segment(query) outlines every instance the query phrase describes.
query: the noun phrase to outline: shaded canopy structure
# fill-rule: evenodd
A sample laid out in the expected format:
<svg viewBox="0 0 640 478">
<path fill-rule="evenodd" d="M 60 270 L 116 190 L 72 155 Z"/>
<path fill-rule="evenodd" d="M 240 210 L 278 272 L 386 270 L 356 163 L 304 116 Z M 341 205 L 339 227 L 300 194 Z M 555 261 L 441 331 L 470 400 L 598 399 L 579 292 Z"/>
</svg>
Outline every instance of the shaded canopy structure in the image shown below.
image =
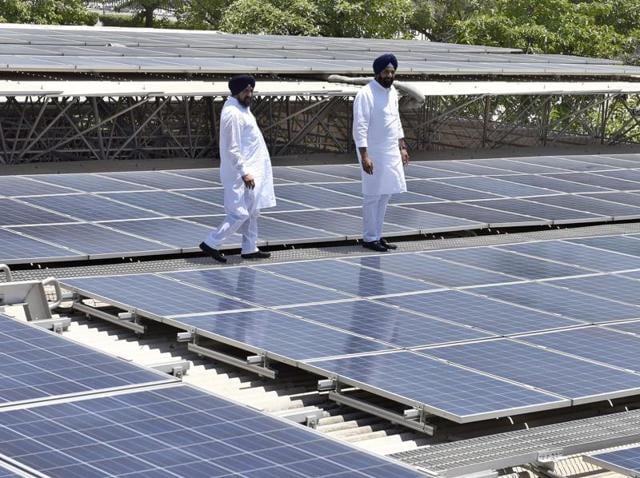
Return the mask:
<svg viewBox="0 0 640 478">
<path fill-rule="evenodd" d="M 0 163 L 96 159 L 192 158 L 217 156 L 216 119 L 227 92 L 226 80 L 235 73 L 252 73 L 259 78 L 255 111 L 273 155 L 353 152 L 350 130 L 352 100 L 359 85 L 326 81 L 332 75 L 370 77 L 373 57 L 390 50 L 400 59 L 399 78 L 426 99 L 422 105 L 405 96 L 401 107 L 409 146 L 419 151 L 453 148 L 495 148 L 503 146 L 544 146 L 549 144 L 636 143 L 640 135 L 637 115 L 640 68 L 611 60 L 560 55 L 530 55 L 516 49 L 419 41 L 225 34 L 220 32 L 88 27 L 1 25 L 0 34 Z"/>
</svg>

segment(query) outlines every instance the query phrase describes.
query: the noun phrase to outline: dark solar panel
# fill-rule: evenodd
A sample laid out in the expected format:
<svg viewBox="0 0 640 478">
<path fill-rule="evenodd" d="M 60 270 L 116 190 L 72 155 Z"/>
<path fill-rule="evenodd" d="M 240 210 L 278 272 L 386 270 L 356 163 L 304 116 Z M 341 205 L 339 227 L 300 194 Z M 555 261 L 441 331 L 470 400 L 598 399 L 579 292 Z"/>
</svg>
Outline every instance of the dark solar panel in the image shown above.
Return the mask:
<svg viewBox="0 0 640 478">
<path fill-rule="evenodd" d="M 0 447 L 10 458 L 54 478 L 112 476 L 125 476 L 135 478 L 167 476 L 202 477 L 243 476 L 249 478 L 339 475 L 347 476 L 417 478 L 422 475 L 390 460 L 372 455 L 325 437 L 306 428 L 268 416 L 185 385 L 178 385 L 150 391 L 141 391 L 22 410 L 1 412 L 4 430 L 0 439 Z"/>
<path fill-rule="evenodd" d="M 606 469 L 611 470 L 624 475 L 631 476 L 638 476 L 640 473 L 640 446 L 630 448 L 601 453 L 586 457 L 586 461 Z"/>
<path fill-rule="evenodd" d="M 10 199 L 0 199 L 0 226 L 17 225 L 45 224 L 77 222 L 77 220 L 67 215 L 58 214 Z M 46 198 L 45 203 L 51 198 L 56 198 L 61 196 L 51 196 Z M 36 198 L 28 198 L 32 200 Z"/>
<path fill-rule="evenodd" d="M 55 246 L 6 230 L 0 229 L 0 263 L 8 264 L 26 262 L 37 262 L 40 260 L 49 260 L 75 259 L 86 258 L 86 256 L 70 250 Z"/>
<path fill-rule="evenodd" d="M 62 186 L 66 188 L 72 188 L 79 191 L 88 192 L 132 191 L 139 190 L 147 190 L 151 188 L 137 184 L 130 183 L 123 180 L 118 180 L 93 174 L 44 174 L 40 175 L 29 176 L 30 179 L 53 185 Z"/>
<path fill-rule="evenodd" d="M 160 215 L 177 216 L 218 215 L 224 214 L 224 207 L 209 202 L 205 202 L 189 198 L 182 195 L 164 191 L 152 191 L 148 192 L 120 193 L 115 193 L 107 195 L 109 199 L 159 213 Z"/>
</svg>

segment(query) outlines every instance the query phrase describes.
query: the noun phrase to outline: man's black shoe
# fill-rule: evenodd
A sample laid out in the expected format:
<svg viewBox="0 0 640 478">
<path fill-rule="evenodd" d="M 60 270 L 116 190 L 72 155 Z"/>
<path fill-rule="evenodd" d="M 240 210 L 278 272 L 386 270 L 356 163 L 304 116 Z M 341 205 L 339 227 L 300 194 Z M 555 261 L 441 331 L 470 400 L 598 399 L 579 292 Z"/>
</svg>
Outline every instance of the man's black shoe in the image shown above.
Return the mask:
<svg viewBox="0 0 640 478">
<path fill-rule="evenodd" d="M 200 249 L 207 254 L 217 261 L 222 263 L 226 263 L 227 259 L 222 255 L 220 251 L 210 247 L 205 242 L 201 242 L 199 246 Z"/>
<path fill-rule="evenodd" d="M 266 259 L 270 258 L 271 254 L 268 252 L 257 251 L 252 253 L 246 254 L 241 254 L 241 257 L 245 259 Z"/>
<path fill-rule="evenodd" d="M 387 248 L 379 241 L 371 241 L 369 242 L 363 242 L 362 244 L 364 248 L 372 250 L 378 252 L 386 252 Z"/>
<path fill-rule="evenodd" d="M 379 242 L 386 248 L 390 250 L 395 250 L 399 247 L 397 245 L 389 243 L 389 242 L 385 240 L 387 239 L 381 238 Z"/>
</svg>

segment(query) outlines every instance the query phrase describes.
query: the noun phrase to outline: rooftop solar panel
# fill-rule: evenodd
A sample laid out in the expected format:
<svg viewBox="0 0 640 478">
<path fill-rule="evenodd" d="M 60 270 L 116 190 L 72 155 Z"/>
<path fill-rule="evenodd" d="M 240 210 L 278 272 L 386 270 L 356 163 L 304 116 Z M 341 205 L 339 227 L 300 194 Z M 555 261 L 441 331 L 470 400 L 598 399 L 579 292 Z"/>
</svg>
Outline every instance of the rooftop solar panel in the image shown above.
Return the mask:
<svg viewBox="0 0 640 478">
<path fill-rule="evenodd" d="M 465 203 L 441 202 L 430 204 L 414 204 L 410 205 L 411 208 L 418 209 L 427 212 L 434 213 L 476 221 L 487 224 L 491 227 L 500 227 L 518 225 L 535 225 L 550 224 L 552 220 L 541 219 L 528 216 L 495 210 L 488 208 L 482 207 L 483 201 L 473 205 Z"/>
<path fill-rule="evenodd" d="M 211 229 L 206 226 L 183 220 L 170 218 L 113 222 L 108 224 L 110 228 L 152 240 L 159 241 L 178 249 L 187 249 L 196 247 L 207 235 Z"/>
<path fill-rule="evenodd" d="M 438 181 L 447 184 L 501 195 L 506 196 L 519 198 L 526 197 L 544 196 L 554 194 L 552 190 L 520 184 L 515 184 L 506 180 L 487 177 L 472 177 L 468 178 L 461 178 L 439 179 Z"/>
<path fill-rule="evenodd" d="M 408 180 L 407 185 L 408 191 L 427 195 L 446 200 L 461 201 L 487 199 L 495 199 L 503 197 L 496 194 L 473 190 L 428 180 Z"/>
<path fill-rule="evenodd" d="M 105 195 L 109 199 L 147 210 L 156 212 L 160 214 L 171 216 L 224 215 L 224 207 L 194 199 L 170 192 L 162 191 L 151 191 L 149 192 L 115 193 Z"/>
<path fill-rule="evenodd" d="M 555 280 L 551 281 L 553 285 L 567 288 L 592 295 L 636 305 L 640 305 L 640 281 L 632 280 L 621 275 L 615 274 L 604 274 L 590 276 Z"/>
<path fill-rule="evenodd" d="M 145 218 L 158 217 L 162 214 L 152 211 L 138 208 L 123 204 L 101 197 L 88 194 L 79 194 L 75 195 L 34 197 L 23 198 L 24 201 L 34 205 L 49 209 L 61 214 L 66 214 L 87 221 L 99 221 L 125 219 L 138 219 Z"/>
<path fill-rule="evenodd" d="M 160 189 L 177 189 L 200 188 L 217 186 L 216 182 L 193 178 L 168 172 L 160 171 L 130 171 L 126 172 L 102 173 L 99 175 L 111 178 L 124 180 L 133 183 Z"/>
<path fill-rule="evenodd" d="M 264 350 L 289 360 L 297 362 L 344 355 L 358 354 L 376 351 L 391 350 L 391 346 L 343 331 L 337 330 L 277 312 L 268 310 L 258 310 L 241 312 L 178 318 L 175 322 L 181 324 L 186 328 L 194 328 L 199 335 L 222 339 L 259 353 Z"/>
<path fill-rule="evenodd" d="M 488 159 L 477 160 L 474 162 L 480 165 L 484 165 L 507 171 L 510 176 L 514 173 L 527 174 L 556 173 L 563 171 L 567 171 L 559 167 L 554 167 L 537 164 L 534 162 L 518 162 L 519 158 L 514 158 Z M 508 174 L 504 172 L 498 173 L 491 173 L 490 176 L 494 176 Z"/>
<path fill-rule="evenodd" d="M 522 341 L 559 351 L 563 353 L 588 359 L 599 363 L 637 372 L 640 371 L 640 337 L 611 330 L 601 327 L 586 327 L 563 331 L 525 336 L 520 338 Z"/>
<path fill-rule="evenodd" d="M 288 200 L 305 204 L 313 207 L 325 209 L 347 207 L 357 207 L 362 205 L 362 199 L 357 197 L 307 185 L 297 184 L 291 185 L 283 185 L 275 186 L 275 193 L 277 198 L 281 197 Z"/>
<path fill-rule="evenodd" d="M 61 337 L 42 328 L 23 323 L 0 313 L 0 407 L 43 400 L 49 398 L 69 397 L 102 391 L 175 381 L 165 374 L 144 369 L 121 359 L 107 355 Z"/>
<path fill-rule="evenodd" d="M 437 288 L 437 286 L 430 286 L 422 281 L 400 277 L 336 260 L 321 260 L 274 264 L 266 266 L 258 266 L 257 268 L 310 283 L 334 289 L 344 293 L 365 297 L 407 292 L 412 292 Z"/>
<path fill-rule="evenodd" d="M 587 322 L 599 323 L 620 320 L 640 318 L 640 307 L 633 306 L 565 289 L 539 283 L 521 283 L 523 284 L 502 285 L 478 288 L 473 292 L 497 299 L 570 318 Z"/>
<path fill-rule="evenodd" d="M 625 475 L 633 477 L 640 475 L 640 446 L 630 448 L 595 454 L 590 456 L 586 456 L 585 459 L 588 462 L 609 470 Z"/>
<path fill-rule="evenodd" d="M 557 241 L 541 241 L 509 245 L 499 246 L 499 249 L 525 254 L 576 266 L 595 271 L 610 272 L 621 271 L 635 269 L 640 269 L 640 258 L 635 258 L 612 252 L 591 248 L 578 244 L 555 240 Z"/>
<path fill-rule="evenodd" d="M 393 194 L 388 202 L 391 204 L 398 204 L 421 203 L 442 201 L 441 199 L 426 195 L 410 192 L 402 192 L 404 193 Z M 362 186 L 360 182 L 350 182 L 346 183 L 339 183 L 323 184 L 316 186 L 328 190 L 335 191 L 356 196 L 362 201 Z"/>
<path fill-rule="evenodd" d="M 546 176 L 558 179 L 562 179 L 574 182 L 578 182 L 614 190 L 640 190 L 640 183 L 601 175 L 593 173 L 560 173 L 558 174 L 550 174 Z"/>
<path fill-rule="evenodd" d="M 520 214 L 528 215 L 552 221 L 556 224 L 594 222 L 611 220 L 610 216 L 601 216 L 587 212 L 549 205 L 521 199 L 493 199 L 485 201 L 469 201 L 467 204 L 490 208 Z"/>
<path fill-rule="evenodd" d="M 406 178 L 409 179 L 415 178 L 424 179 L 449 178 L 450 177 L 467 177 L 472 175 L 465 172 L 447 170 L 429 166 L 430 162 L 425 160 L 424 162 L 411 162 L 405 170 Z"/>
<path fill-rule="evenodd" d="M 477 370 L 514 381 L 569 398 L 576 404 L 592 402 L 636 394 L 640 388 L 640 376 L 629 372 L 625 372 L 543 349 L 504 339 L 426 349 L 424 353 Z"/>
<path fill-rule="evenodd" d="M 0 177 L 0 196 L 11 197 L 50 194 L 62 194 L 74 192 L 74 190 L 69 188 L 46 184 L 25 177 L 15 176 L 10 176 L 6 177 Z"/>
<path fill-rule="evenodd" d="M 0 199 L 0 226 L 40 224 L 69 223 L 78 221 L 68 215 L 56 214 L 55 212 L 49 211 L 26 204 L 10 199 Z M 60 196 L 51 196 L 46 199 L 56 197 Z"/>
<path fill-rule="evenodd" d="M 554 156 L 550 156 L 548 157 L 513 158 L 511 159 L 514 161 L 520 163 L 520 162 L 530 164 L 545 166 L 573 171 L 577 172 L 604 169 L 603 167 L 584 162 L 576 161 L 566 158 Z"/>
<path fill-rule="evenodd" d="M 453 161 L 443 160 L 441 161 L 429 161 L 424 164 L 429 167 L 439 169 L 446 171 L 476 175 L 485 175 L 505 173 L 509 171 L 498 168 L 491 167 L 482 163 L 459 161 Z"/>
<path fill-rule="evenodd" d="M 249 304 L 225 297 L 210 291 L 204 290 L 152 274 L 137 274 L 121 276 L 103 276 L 61 280 L 62 285 L 92 297 L 98 297 L 112 304 L 120 306 L 128 310 L 134 310 L 145 315 L 150 315 L 160 318 L 169 316 L 219 312 L 250 308 Z"/>
<path fill-rule="evenodd" d="M 263 270 L 258 268 L 246 267 L 189 271 L 164 274 L 161 277 L 166 277 L 207 290 L 228 295 L 249 303 L 265 306 L 279 306 L 303 303 L 310 303 L 343 299 L 349 296 L 329 289 L 318 287 L 268 273 L 269 268 Z M 313 271 L 313 267 L 306 270 Z"/>
<path fill-rule="evenodd" d="M 626 169 L 619 169 L 608 171 L 604 171 L 598 172 L 598 176 L 603 176 L 625 180 L 629 181 L 640 182 L 640 170 L 634 169 L 624 168 Z M 635 160 L 633 168 L 638 168 L 640 165 Z"/>
<path fill-rule="evenodd" d="M 567 193 L 584 193 L 601 191 L 603 192 L 609 189 L 589 184 L 575 182 L 564 179 L 559 175 L 552 177 L 548 175 L 544 176 L 540 175 L 513 175 L 506 177 L 500 177 L 505 181 L 539 187 L 552 191 Z"/>
<path fill-rule="evenodd" d="M 185 385 L 168 387 L 20 410 L 2 412 L 2 420 L 6 425 L 0 445 L 9 457 L 50 477 L 129 476 L 133 478 L 157 476 L 220 477 L 224 476 L 269 477 L 319 476 L 327 473 L 338 476 L 417 478 L 422 475 L 400 464 L 329 439 L 306 428 L 268 416 Z"/>
<path fill-rule="evenodd" d="M 483 330 L 500 335 L 507 335 L 570 327 L 582 324 L 580 322 L 549 313 L 530 309 L 461 291 L 448 290 L 378 299 L 378 300 L 419 313 Z"/>
<path fill-rule="evenodd" d="M 151 189 L 146 186 L 106 177 L 95 174 L 81 174 L 47 174 L 28 176 L 29 179 L 40 182 L 38 184 L 44 183 L 68 188 L 72 188 L 79 191 L 88 192 L 132 191 Z"/>
<path fill-rule="evenodd" d="M 450 287 L 458 287 L 510 282 L 519 280 L 518 278 L 505 274 L 472 267 L 467 265 L 448 262 L 426 254 L 412 253 L 414 254 L 395 254 L 391 256 L 366 256 L 347 260 L 367 267 L 377 269 L 384 272 L 390 272 L 404 276 L 423 280 L 436 285 Z"/>
<path fill-rule="evenodd" d="M 71 250 L 56 246 L 33 239 L 9 230 L 0 229 L 0 263 L 7 264 L 57 260 L 61 261 L 65 260 L 86 259 L 87 256 Z"/>
<path fill-rule="evenodd" d="M 288 183 L 304 183 L 308 184 L 338 182 L 347 181 L 350 179 L 345 177 L 327 174 L 321 171 L 317 171 L 300 167 L 274 167 L 273 172 L 274 178 L 284 180 Z"/>
<path fill-rule="evenodd" d="M 351 165 L 336 164 L 332 165 L 319 165 L 297 166 L 293 169 L 324 174 L 342 178 L 342 180 L 361 180 L 362 174 L 360 168 L 357 164 Z"/>
<path fill-rule="evenodd" d="M 631 219 L 640 217 L 640 207 L 628 206 L 592 198 L 582 196 L 569 195 L 537 197 L 530 200 L 551 205 L 569 208 L 592 213 L 610 216 L 616 220 Z"/>
<path fill-rule="evenodd" d="M 601 237 L 592 237 L 571 239 L 567 239 L 567 242 L 570 242 L 589 246 L 630 255 L 640 257 L 640 241 L 631 236 L 603 236 Z"/>
<path fill-rule="evenodd" d="M 470 248 L 446 250 L 429 252 L 428 255 L 465 265 L 469 265 L 526 279 L 537 279 L 585 274 L 590 270 L 536 258 L 523 256 L 500 249 L 483 247 L 484 248 Z"/>
<path fill-rule="evenodd" d="M 492 334 L 446 322 L 435 320 L 382 303 L 365 300 L 358 300 L 345 302 L 289 308 L 286 312 L 359 335 L 369 336 L 397 347 L 413 347 L 485 338 L 492 336 Z"/>
<path fill-rule="evenodd" d="M 426 410 L 458 422 L 465 422 L 518 414 L 534 410 L 553 408 L 568 405 L 567 400 L 474 372 L 437 361 L 425 356 L 408 352 L 397 352 L 314 362 L 312 365 L 326 374 L 336 375 L 347 383 L 358 384 L 368 390 L 372 390 L 398 399 L 413 406 L 417 403 L 424 404 Z"/>
<path fill-rule="evenodd" d="M 583 196 L 595 199 L 603 200 L 633 206 L 640 207 L 640 194 L 627 192 L 602 192 L 604 193 L 582 194 L 580 195 Z"/>
<path fill-rule="evenodd" d="M 89 255 L 93 258 L 106 257 L 118 257 L 151 254 L 179 252 L 170 246 L 125 234 L 102 226 L 88 223 L 78 224 L 32 226 L 12 228 L 13 230 L 36 239 L 49 242 L 85 255 Z"/>
<path fill-rule="evenodd" d="M 220 183 L 220 176 L 218 168 L 196 168 L 192 169 L 178 169 L 165 171 L 165 173 L 175 175 L 184 176 L 192 178 L 206 181 L 214 183 Z"/>
</svg>

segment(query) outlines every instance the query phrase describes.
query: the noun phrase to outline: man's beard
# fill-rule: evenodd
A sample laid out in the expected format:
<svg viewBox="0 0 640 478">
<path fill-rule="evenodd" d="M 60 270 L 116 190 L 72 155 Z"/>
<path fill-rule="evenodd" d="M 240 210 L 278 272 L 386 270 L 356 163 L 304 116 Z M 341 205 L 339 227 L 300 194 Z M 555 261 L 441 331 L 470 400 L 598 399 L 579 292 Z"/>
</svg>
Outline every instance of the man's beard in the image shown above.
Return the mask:
<svg viewBox="0 0 640 478">
<path fill-rule="evenodd" d="M 379 81 L 382 86 L 386 88 L 390 88 L 393 84 L 394 80 L 394 78 L 390 78 L 389 77 L 385 78 L 381 78 Z"/>
<path fill-rule="evenodd" d="M 244 106 L 248 108 L 251 106 L 252 102 L 252 98 L 250 97 L 245 97 L 241 102 Z"/>
</svg>

